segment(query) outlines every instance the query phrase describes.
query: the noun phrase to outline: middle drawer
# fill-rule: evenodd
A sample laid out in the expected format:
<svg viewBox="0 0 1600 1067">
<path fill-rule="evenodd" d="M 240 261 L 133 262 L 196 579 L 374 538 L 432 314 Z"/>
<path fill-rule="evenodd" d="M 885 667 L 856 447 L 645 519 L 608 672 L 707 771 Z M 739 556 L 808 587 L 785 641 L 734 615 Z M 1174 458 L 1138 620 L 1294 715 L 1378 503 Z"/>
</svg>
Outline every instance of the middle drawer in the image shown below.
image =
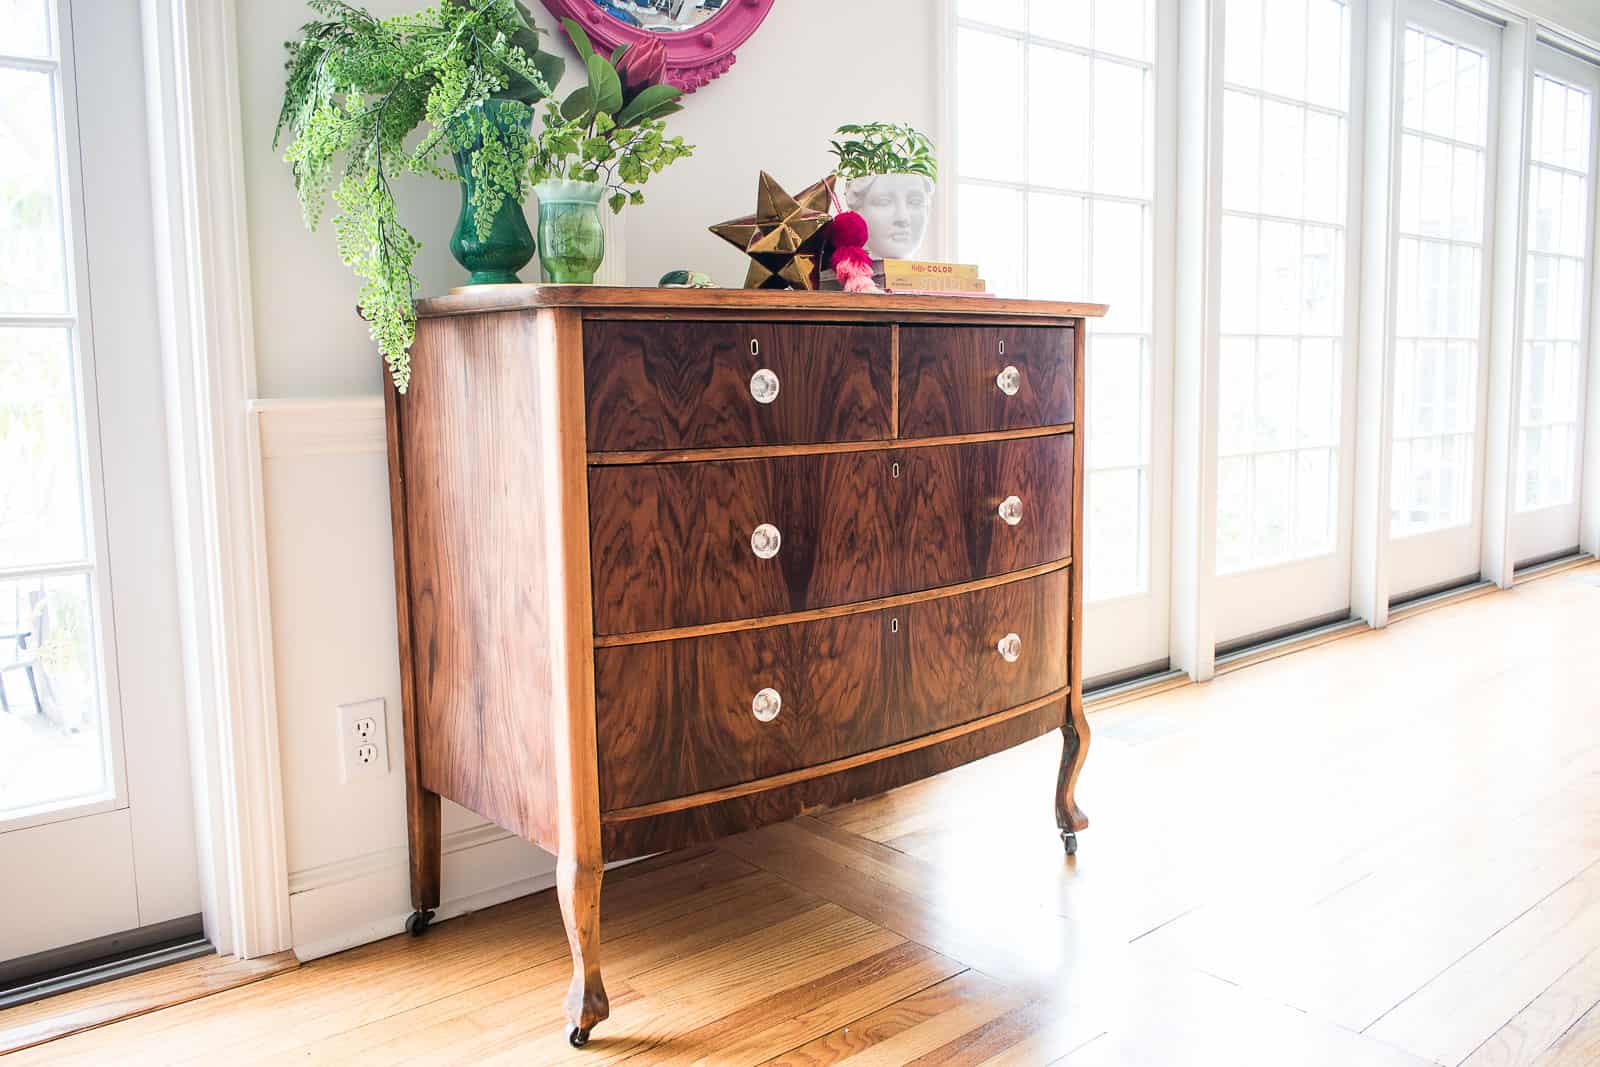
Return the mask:
<svg viewBox="0 0 1600 1067">
<path fill-rule="evenodd" d="M 864 753 L 1019 706 L 1069 684 L 1069 568 L 1032 578 L 924 602 L 828 619 L 700 637 L 595 650 L 596 720 L 602 810 L 612 810 L 739 784 Z"/>
<path fill-rule="evenodd" d="M 1071 553 L 1074 436 L 1062 435 L 964 444 L 712 462 L 683 462 L 590 468 L 589 487 L 595 629 L 597 634 L 622 634 L 768 616 L 946 586 L 1064 559 Z M 1001 504 L 1017 497 L 1002 517 Z"/>
</svg>

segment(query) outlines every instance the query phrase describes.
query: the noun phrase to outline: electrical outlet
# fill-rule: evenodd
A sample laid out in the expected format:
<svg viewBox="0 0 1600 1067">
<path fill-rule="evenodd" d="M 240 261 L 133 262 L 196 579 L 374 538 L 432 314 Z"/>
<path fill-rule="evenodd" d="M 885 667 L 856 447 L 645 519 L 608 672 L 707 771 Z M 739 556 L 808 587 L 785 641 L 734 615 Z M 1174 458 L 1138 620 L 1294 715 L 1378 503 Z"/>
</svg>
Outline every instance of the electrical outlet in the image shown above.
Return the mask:
<svg viewBox="0 0 1600 1067">
<path fill-rule="evenodd" d="M 347 784 L 358 779 L 381 777 L 389 771 L 385 724 L 385 702 L 381 697 L 355 703 L 340 705 L 336 708 L 337 736 L 341 784 Z"/>
</svg>

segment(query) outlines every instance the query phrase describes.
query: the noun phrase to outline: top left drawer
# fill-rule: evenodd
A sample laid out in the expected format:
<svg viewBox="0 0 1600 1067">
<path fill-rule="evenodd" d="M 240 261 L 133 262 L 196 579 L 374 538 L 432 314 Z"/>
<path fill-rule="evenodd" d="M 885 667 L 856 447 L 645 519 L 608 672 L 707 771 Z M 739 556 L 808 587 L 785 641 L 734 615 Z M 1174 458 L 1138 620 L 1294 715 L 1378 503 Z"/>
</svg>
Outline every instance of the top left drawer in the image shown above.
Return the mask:
<svg viewBox="0 0 1600 1067">
<path fill-rule="evenodd" d="M 589 320 L 583 325 L 587 439 L 589 451 L 642 451 L 884 440 L 892 434 L 892 381 L 890 327 L 872 326 L 624 320 Z"/>
</svg>

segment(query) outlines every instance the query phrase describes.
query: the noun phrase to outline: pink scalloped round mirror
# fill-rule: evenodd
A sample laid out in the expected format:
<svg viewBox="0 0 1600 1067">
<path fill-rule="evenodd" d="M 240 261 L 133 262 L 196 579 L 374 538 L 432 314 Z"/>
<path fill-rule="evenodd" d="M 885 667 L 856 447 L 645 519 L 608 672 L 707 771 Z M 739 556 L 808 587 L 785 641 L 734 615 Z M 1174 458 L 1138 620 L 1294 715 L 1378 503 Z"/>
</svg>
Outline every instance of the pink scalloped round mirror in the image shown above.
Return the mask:
<svg viewBox="0 0 1600 1067">
<path fill-rule="evenodd" d="M 599 50 L 609 52 L 621 45 L 652 39 L 661 41 L 667 52 L 667 82 L 692 93 L 729 69 L 735 61 L 735 50 L 747 40 L 770 11 L 775 0 L 544 0 L 545 6 L 558 18 L 575 18 Z"/>
</svg>

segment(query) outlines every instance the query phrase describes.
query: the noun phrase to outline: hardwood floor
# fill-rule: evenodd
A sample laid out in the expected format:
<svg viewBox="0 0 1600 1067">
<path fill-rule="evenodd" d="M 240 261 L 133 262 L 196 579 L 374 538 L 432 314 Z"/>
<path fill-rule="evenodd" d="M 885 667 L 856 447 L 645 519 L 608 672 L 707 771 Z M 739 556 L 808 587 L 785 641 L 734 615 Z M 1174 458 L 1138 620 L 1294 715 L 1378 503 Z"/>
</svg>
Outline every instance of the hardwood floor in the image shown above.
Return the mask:
<svg viewBox="0 0 1600 1067">
<path fill-rule="evenodd" d="M 18 1053 L 15 1063 L 452 1062 L 693 1064 L 988 1064 L 1539 1065 L 1600 1062 L 1600 566 L 1590 566 L 1408 619 L 1397 624 L 1099 713 L 1080 792 L 1093 821 L 1074 860 L 1063 857 L 1050 808 L 1059 740 L 1054 736 L 883 797 L 614 871 L 606 877 L 604 968 L 613 1014 L 582 1051 L 567 1047 L 559 1017 L 570 965 L 553 892 L 441 924 L 420 940 L 401 936 L 310 963 L 295 971 Z"/>
</svg>

